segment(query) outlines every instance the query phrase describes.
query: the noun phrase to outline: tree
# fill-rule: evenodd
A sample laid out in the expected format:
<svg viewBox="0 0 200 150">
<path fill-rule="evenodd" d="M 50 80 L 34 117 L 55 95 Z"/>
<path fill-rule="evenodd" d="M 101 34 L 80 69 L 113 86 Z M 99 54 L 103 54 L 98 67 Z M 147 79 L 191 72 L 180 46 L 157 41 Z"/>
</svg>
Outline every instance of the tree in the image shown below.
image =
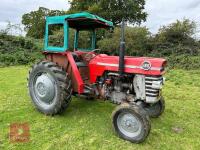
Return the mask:
<svg viewBox="0 0 200 150">
<path fill-rule="evenodd" d="M 123 18 L 128 22 L 132 24 L 138 23 L 139 25 L 142 21 L 146 21 L 147 13 L 145 12 L 144 11 L 145 0 L 83 0 L 71 0 L 73 1 L 69 1 L 71 5 L 69 12 L 72 13 L 83 11 L 87 11 L 98 15 L 106 19 L 110 20 L 116 25 L 120 23 L 122 19 Z"/>
<path fill-rule="evenodd" d="M 45 29 L 45 18 L 46 16 L 50 16 L 61 15 L 65 13 L 63 11 L 55 10 L 50 10 L 46 8 L 42 7 L 41 7 L 36 11 L 32 11 L 29 13 L 23 15 L 22 18 L 22 23 L 25 27 L 25 31 L 27 31 L 26 37 L 27 36 L 35 38 L 42 38 L 44 37 Z"/>
<path fill-rule="evenodd" d="M 196 23 L 188 19 L 184 19 L 181 21 L 177 20 L 177 21 L 167 26 L 164 26 L 160 28 L 158 34 L 156 35 L 159 41 L 162 42 L 181 43 L 188 41 L 186 40 L 191 40 L 192 36 L 195 34 L 196 30 Z"/>
<path fill-rule="evenodd" d="M 185 54 L 196 55 L 198 52 L 199 46 L 198 42 L 194 39 L 194 37 L 196 30 L 196 23 L 187 19 L 183 19 L 182 21 L 178 20 L 175 22 L 166 26 L 161 27 L 156 35 L 154 39 L 155 42 L 154 49 L 157 50 L 153 53 L 159 53 L 166 56 L 166 55 L 170 55 L 172 54 L 176 55 L 181 54 Z"/>
</svg>

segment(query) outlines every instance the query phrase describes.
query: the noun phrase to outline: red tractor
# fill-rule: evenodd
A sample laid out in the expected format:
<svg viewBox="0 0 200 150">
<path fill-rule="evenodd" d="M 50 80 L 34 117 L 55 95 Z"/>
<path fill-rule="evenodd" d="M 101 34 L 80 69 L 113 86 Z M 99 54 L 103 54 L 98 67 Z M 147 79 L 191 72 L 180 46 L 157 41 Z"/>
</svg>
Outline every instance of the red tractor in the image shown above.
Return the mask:
<svg viewBox="0 0 200 150">
<path fill-rule="evenodd" d="M 85 96 L 89 98 L 99 98 L 109 100 L 113 103 L 118 105 L 112 115 L 112 121 L 114 129 L 119 136 L 124 139 L 135 143 L 139 143 L 145 140 L 149 133 L 151 126 L 149 117 L 157 117 L 161 115 L 165 108 L 165 104 L 161 90 L 164 82 L 163 75 L 165 72 L 166 60 L 158 58 L 138 57 L 125 56 L 124 27 L 124 21 L 122 24 L 122 32 L 119 52 L 119 56 L 109 56 L 105 54 L 98 54 L 99 49 L 96 49 L 96 29 L 102 28 L 106 29 L 113 28 L 113 23 L 97 16 L 86 12 L 80 13 L 46 18 L 46 27 L 44 55 L 45 59 L 33 66 L 29 73 L 28 87 L 31 98 L 34 104 L 39 111 L 47 115 L 54 115 L 59 113 L 66 109 L 70 104 L 72 95 L 77 96 Z M 57 29 L 58 24 L 63 32 L 63 39 L 61 44 L 57 45 L 50 44 L 50 39 L 51 33 L 50 28 Z M 90 36 L 88 42 L 89 48 L 81 48 L 79 43 L 80 33 L 86 31 L 90 32 Z M 75 33 L 73 45 L 73 49 L 70 48 L 69 32 L 69 28 L 74 29 Z"/>
</svg>

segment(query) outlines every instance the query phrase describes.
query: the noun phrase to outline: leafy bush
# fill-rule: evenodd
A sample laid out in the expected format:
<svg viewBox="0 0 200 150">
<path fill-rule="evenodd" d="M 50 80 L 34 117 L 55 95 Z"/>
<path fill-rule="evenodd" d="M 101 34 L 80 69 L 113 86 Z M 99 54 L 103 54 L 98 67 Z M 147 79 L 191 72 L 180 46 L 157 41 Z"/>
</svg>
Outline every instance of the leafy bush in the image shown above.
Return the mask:
<svg viewBox="0 0 200 150">
<path fill-rule="evenodd" d="M 200 57 L 198 56 L 197 56 L 182 55 L 178 56 L 170 56 L 167 58 L 168 62 L 168 66 L 171 68 L 185 69 L 190 70 L 200 69 Z"/>
<path fill-rule="evenodd" d="M 32 39 L 21 37 L 19 37 L 8 35 L 1 33 L 0 34 L 0 66 L 17 65 L 23 65 L 27 64 L 32 63 L 42 58 L 41 52 L 42 46 L 42 44 L 37 44 L 41 42 Z"/>
</svg>

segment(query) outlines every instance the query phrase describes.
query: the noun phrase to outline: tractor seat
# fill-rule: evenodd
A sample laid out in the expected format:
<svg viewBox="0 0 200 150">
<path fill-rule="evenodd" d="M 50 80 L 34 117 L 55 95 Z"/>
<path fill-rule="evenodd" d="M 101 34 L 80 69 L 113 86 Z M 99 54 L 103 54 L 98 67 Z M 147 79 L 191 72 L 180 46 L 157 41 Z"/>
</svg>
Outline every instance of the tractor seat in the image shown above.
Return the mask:
<svg viewBox="0 0 200 150">
<path fill-rule="evenodd" d="M 76 62 L 76 64 L 78 68 L 83 67 L 88 67 L 86 66 L 88 65 L 83 62 Z"/>
<path fill-rule="evenodd" d="M 73 56 L 75 62 L 80 62 L 80 59 L 76 53 L 72 52 L 72 56 Z"/>
</svg>

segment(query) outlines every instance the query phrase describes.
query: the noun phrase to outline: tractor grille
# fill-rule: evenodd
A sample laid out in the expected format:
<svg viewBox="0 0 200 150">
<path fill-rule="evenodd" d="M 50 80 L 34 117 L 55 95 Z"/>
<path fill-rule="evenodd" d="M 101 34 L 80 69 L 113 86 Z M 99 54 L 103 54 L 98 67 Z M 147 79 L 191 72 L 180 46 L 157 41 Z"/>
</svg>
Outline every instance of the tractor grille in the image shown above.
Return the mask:
<svg viewBox="0 0 200 150">
<path fill-rule="evenodd" d="M 151 98 L 151 101 L 156 101 L 157 99 L 160 95 L 160 91 L 162 87 L 163 81 L 163 77 L 161 76 L 145 76 L 145 87 L 146 97 L 147 101 L 148 99 L 150 100 Z"/>
</svg>

